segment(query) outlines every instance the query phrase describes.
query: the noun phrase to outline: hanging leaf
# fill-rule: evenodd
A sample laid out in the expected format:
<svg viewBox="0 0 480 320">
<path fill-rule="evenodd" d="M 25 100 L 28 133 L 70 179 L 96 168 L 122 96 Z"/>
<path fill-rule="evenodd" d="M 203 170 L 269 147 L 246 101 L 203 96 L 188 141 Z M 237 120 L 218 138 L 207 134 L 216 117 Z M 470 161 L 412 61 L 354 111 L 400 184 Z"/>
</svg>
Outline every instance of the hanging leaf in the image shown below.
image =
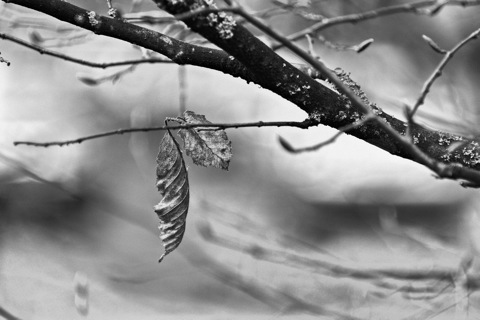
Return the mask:
<svg viewBox="0 0 480 320">
<path fill-rule="evenodd" d="M 179 130 L 179 134 L 184 141 L 186 154 L 191 157 L 196 165 L 201 165 L 206 167 L 211 166 L 223 169 L 228 170 L 229 163 L 232 156 L 232 151 L 231 142 L 228 138 L 224 130 L 218 130 L 214 128 L 198 128 L 184 129 Z M 212 124 L 202 115 L 198 115 L 191 111 L 186 111 L 183 118 L 187 124 Z"/>
<path fill-rule="evenodd" d="M 157 157 L 157 166 L 156 170 L 157 178 L 157 188 L 160 194 L 163 198 L 154 208 L 160 220 L 160 235 L 165 251 L 158 261 L 161 262 L 165 256 L 177 248 L 181 242 L 185 231 L 185 226 L 189 203 L 189 185 L 186 167 L 179 146 L 172 136 L 169 130 L 164 136 L 160 144 L 160 150 Z"/>
</svg>

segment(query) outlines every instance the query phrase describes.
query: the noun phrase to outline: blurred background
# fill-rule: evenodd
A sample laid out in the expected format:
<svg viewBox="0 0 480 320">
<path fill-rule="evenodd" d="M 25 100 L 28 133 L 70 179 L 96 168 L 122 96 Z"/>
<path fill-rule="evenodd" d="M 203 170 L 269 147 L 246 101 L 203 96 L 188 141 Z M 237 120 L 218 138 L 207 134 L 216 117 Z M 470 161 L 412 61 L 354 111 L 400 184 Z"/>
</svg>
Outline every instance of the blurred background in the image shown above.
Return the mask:
<svg viewBox="0 0 480 320">
<path fill-rule="evenodd" d="M 161 199 L 155 188 L 155 159 L 163 132 L 139 133 L 108 137 L 65 147 L 42 148 L 12 145 L 14 141 L 59 141 L 121 128 L 162 125 L 165 117 L 179 115 L 179 67 L 171 64 L 140 65 L 116 80 L 89 87 L 77 78 L 101 79 L 127 69 L 92 69 L 46 56 L 7 41 L 0 41 L 0 54 L 12 65 L 0 64 L 0 314 L 8 318 L 5 310 L 21 319 L 130 319 L 134 318 L 205 319 L 265 318 L 450 319 L 454 315 L 473 319 L 478 317 L 478 299 L 474 291 L 465 291 L 464 281 L 476 270 L 478 191 L 461 188 L 458 183 L 438 180 L 424 167 L 390 155 L 355 138 L 344 135 L 335 143 L 316 152 L 290 155 L 277 143 L 280 135 L 296 147 L 312 145 L 329 138 L 337 131 L 324 127 L 302 130 L 291 128 L 253 128 L 227 131 L 235 152 L 228 172 L 196 166 L 188 159 L 191 201 L 186 234 L 180 247 L 160 264 L 156 262 L 164 250 L 158 235 L 158 219 L 152 208 Z M 315 40 L 315 51 L 330 68 L 343 67 L 381 109 L 401 117 L 404 103 L 414 103 L 422 86 L 442 57 L 421 40 L 424 33 L 447 50 L 478 28 L 479 7 L 463 8 L 449 5 L 434 17 L 411 14 L 400 14 L 326 29 L 321 36 L 341 45 L 354 45 L 372 37 L 375 41 L 365 52 L 337 51 Z M 267 91 L 215 71 L 186 66 L 186 107 L 214 122 L 302 120 L 307 116 L 298 108 Z M 466 135 L 478 135 L 479 103 L 478 83 L 480 42 L 476 41 L 461 50 L 450 63 L 422 107 L 417 122 L 434 128 Z M 130 44 L 80 31 L 72 34 L 68 25 L 32 11 L 1 3 L 0 28 L 4 32 L 89 61 L 108 62 L 139 58 L 142 53 Z M 330 17 L 369 10 L 406 1 L 312 1 L 310 11 Z M 286 35 L 313 24 L 297 15 L 286 14 L 268 19 L 269 24 Z M 106 1 L 75 1 L 79 5 L 106 15 Z M 271 1 L 242 1 L 253 11 L 275 7 Z M 130 1 L 114 1 L 126 13 L 132 8 Z M 156 8 L 145 0 L 138 9 L 148 11 Z M 294 63 L 302 62 L 284 50 L 279 52 Z"/>
</svg>

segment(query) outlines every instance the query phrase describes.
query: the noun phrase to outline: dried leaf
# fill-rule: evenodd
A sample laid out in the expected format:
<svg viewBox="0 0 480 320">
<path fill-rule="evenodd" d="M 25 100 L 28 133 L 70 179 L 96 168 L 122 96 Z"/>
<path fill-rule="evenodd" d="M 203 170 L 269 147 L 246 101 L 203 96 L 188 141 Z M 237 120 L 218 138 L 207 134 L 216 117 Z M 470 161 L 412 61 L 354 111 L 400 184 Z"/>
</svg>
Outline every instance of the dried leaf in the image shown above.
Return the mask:
<svg viewBox="0 0 480 320">
<path fill-rule="evenodd" d="M 160 150 L 157 157 L 157 166 L 156 170 L 157 178 L 157 188 L 163 198 L 154 208 L 160 220 L 160 235 L 165 251 L 158 261 L 161 262 L 165 256 L 177 248 L 182 241 L 186 225 L 185 226 L 189 203 L 189 185 L 186 167 L 179 146 L 172 136 L 169 130 L 164 136 L 160 144 Z"/>
<path fill-rule="evenodd" d="M 179 130 L 179 134 L 184 141 L 186 152 L 187 155 L 191 157 L 196 165 L 208 166 L 212 166 L 226 170 L 228 170 L 229 163 L 232 156 L 232 151 L 231 142 L 228 138 L 224 130 L 219 130 L 211 128 L 197 128 L 185 129 Z M 184 114 L 184 119 L 187 124 L 212 124 L 202 115 L 198 115 L 190 111 L 186 111 Z"/>
</svg>

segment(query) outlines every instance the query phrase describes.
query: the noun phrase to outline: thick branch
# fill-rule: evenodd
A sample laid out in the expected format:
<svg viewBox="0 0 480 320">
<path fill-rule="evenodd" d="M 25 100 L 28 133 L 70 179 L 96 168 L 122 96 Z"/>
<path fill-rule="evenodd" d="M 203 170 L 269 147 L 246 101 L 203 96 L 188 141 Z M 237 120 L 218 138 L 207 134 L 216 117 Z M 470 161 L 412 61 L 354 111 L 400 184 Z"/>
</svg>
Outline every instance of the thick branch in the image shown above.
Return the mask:
<svg viewBox="0 0 480 320">
<path fill-rule="evenodd" d="M 236 58 L 249 70 L 256 75 L 256 83 L 264 88 L 272 91 L 295 104 L 300 108 L 310 114 L 317 110 L 323 110 L 327 108 L 340 107 L 337 97 L 331 94 L 330 90 L 323 86 L 307 75 L 300 71 L 274 52 L 265 44 L 253 35 L 244 27 L 235 23 L 225 12 L 202 14 L 191 16 L 183 20 L 192 30 L 198 33 Z M 153 0 L 159 7 L 174 15 L 184 14 L 197 9 L 202 2 L 197 0 L 171 1 Z"/>
<path fill-rule="evenodd" d="M 442 178 L 470 180 L 480 187 L 480 146 L 476 141 L 468 142 L 468 147 L 456 152 L 455 161 L 474 170 L 456 165 L 443 164 L 452 160 L 448 145 L 455 139 L 464 141 L 464 138 L 430 130 L 419 126 L 410 129 L 417 136 L 413 143 L 403 137 L 407 124 L 383 112 L 370 103 L 358 85 L 343 72 L 339 72 L 336 76 L 320 62 L 314 59 L 305 52 L 239 8 L 235 12 L 270 36 L 286 45 L 292 51 L 326 76 L 336 86 L 343 96 L 322 86 L 319 91 L 317 83 L 311 85 L 303 73 L 289 64 L 243 27 L 232 23 L 230 17 L 223 12 L 209 14 L 205 16 L 199 15 L 183 20 L 189 27 L 234 56 L 253 72 L 257 72 L 261 85 L 288 99 L 302 109 L 308 112 L 310 117 L 335 128 L 340 128 L 376 113 L 375 121 L 367 123 L 351 131 L 350 133 L 391 153 L 414 161 L 426 166 Z M 174 1 L 153 0 L 158 6 L 172 14 L 180 14 L 194 10 L 205 3 L 201 1 L 195 0 Z M 440 142 L 446 134 L 450 140 L 447 146 Z M 419 136 L 425 141 L 420 141 Z"/>
<path fill-rule="evenodd" d="M 99 15 L 94 12 L 73 5 L 61 0 L 3 0 L 4 2 L 16 4 L 25 7 L 47 14 L 58 19 L 88 30 L 92 31 L 97 34 L 119 39 L 157 52 L 167 57 L 176 63 L 181 65 L 186 64 L 198 66 L 220 71 L 227 73 L 235 77 L 240 77 L 248 81 L 256 81 L 255 77 L 237 60 L 223 51 L 190 44 L 162 34 L 158 32 L 128 23 L 120 19 L 115 19 Z"/>
</svg>

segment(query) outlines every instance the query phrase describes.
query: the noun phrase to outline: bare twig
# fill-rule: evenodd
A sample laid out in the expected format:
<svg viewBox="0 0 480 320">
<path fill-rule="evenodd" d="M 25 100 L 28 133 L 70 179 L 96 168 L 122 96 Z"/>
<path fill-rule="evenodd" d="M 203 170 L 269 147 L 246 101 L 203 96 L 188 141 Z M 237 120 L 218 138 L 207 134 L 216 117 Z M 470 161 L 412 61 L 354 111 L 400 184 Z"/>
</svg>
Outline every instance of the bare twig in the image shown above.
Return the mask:
<svg viewBox="0 0 480 320">
<path fill-rule="evenodd" d="M 236 12 L 236 7 L 219 8 L 209 7 L 200 7 L 200 8 L 183 13 L 171 16 L 159 16 L 144 14 L 135 14 L 135 16 L 128 16 L 124 18 L 131 23 L 136 23 L 140 22 L 154 24 L 159 24 L 175 22 L 193 18 L 200 15 L 205 15 L 210 13 L 229 12 Z"/>
<path fill-rule="evenodd" d="M 291 153 L 299 153 L 311 151 L 316 151 L 323 147 L 333 143 L 342 135 L 347 132 L 360 126 L 370 121 L 374 120 L 374 115 L 370 115 L 354 123 L 349 124 L 343 127 L 338 129 L 338 132 L 328 139 L 317 144 L 312 146 L 301 148 L 296 149 L 292 147 L 290 143 L 280 136 L 279 137 L 280 144 L 284 147 L 284 149 Z"/>
<path fill-rule="evenodd" d="M 46 49 L 40 46 L 33 44 L 27 42 L 23 40 L 7 34 L 0 33 L 0 39 L 8 40 L 28 48 L 36 51 L 40 53 L 40 54 L 52 56 L 67 61 L 95 68 L 105 68 L 136 64 L 149 63 L 172 63 L 172 61 L 168 59 L 162 58 L 154 58 L 144 59 L 126 60 L 117 62 L 103 63 L 98 63 L 72 57 L 61 53 Z"/>
<path fill-rule="evenodd" d="M 287 39 L 291 41 L 295 41 L 301 39 L 307 34 L 312 34 L 317 33 L 323 30 L 336 25 L 350 23 L 355 23 L 380 17 L 400 13 L 413 13 L 419 15 L 430 15 L 437 14 L 441 8 L 447 5 L 470 6 L 480 5 L 480 0 L 450 0 L 446 1 L 442 0 L 422 0 L 420 1 L 384 7 L 373 10 L 360 13 L 346 15 L 329 18 L 320 18 L 319 22 L 309 27 L 288 36 Z M 273 47 L 273 50 L 277 50 L 285 45 L 282 43 Z"/>
<path fill-rule="evenodd" d="M 104 82 L 110 81 L 113 83 L 117 82 L 117 81 L 125 75 L 129 73 L 131 73 L 135 70 L 137 65 L 133 64 L 134 65 L 131 65 L 125 69 L 121 70 L 109 75 L 105 75 L 97 77 L 82 73 L 77 73 L 77 79 L 84 83 L 84 84 L 94 86 L 98 85 Z"/>
<path fill-rule="evenodd" d="M 443 70 L 447 64 L 453 57 L 457 51 L 458 51 L 471 40 L 477 39 L 480 33 L 480 28 L 479 28 L 461 41 L 457 44 L 450 50 L 445 52 L 444 57 L 424 84 L 422 90 L 413 107 L 410 116 L 412 117 L 417 111 L 419 107 L 423 104 L 425 99 L 431 88 L 435 80 L 441 76 Z"/>
<path fill-rule="evenodd" d="M 24 145 L 40 147 L 61 146 L 65 146 L 73 144 L 79 144 L 85 141 L 116 135 L 120 135 L 128 133 L 139 132 L 144 132 L 180 129 L 201 128 L 212 128 L 212 130 L 220 130 L 233 128 L 252 127 L 284 127 L 282 126 L 295 127 L 305 129 L 319 124 L 318 122 L 311 120 L 306 120 L 301 122 L 289 121 L 285 121 L 263 122 L 263 121 L 247 123 L 224 123 L 198 124 L 185 124 L 169 126 L 146 127 L 138 128 L 134 128 L 120 129 L 82 137 L 70 140 L 45 142 L 19 141 L 14 142 L 14 146 Z"/>
</svg>

